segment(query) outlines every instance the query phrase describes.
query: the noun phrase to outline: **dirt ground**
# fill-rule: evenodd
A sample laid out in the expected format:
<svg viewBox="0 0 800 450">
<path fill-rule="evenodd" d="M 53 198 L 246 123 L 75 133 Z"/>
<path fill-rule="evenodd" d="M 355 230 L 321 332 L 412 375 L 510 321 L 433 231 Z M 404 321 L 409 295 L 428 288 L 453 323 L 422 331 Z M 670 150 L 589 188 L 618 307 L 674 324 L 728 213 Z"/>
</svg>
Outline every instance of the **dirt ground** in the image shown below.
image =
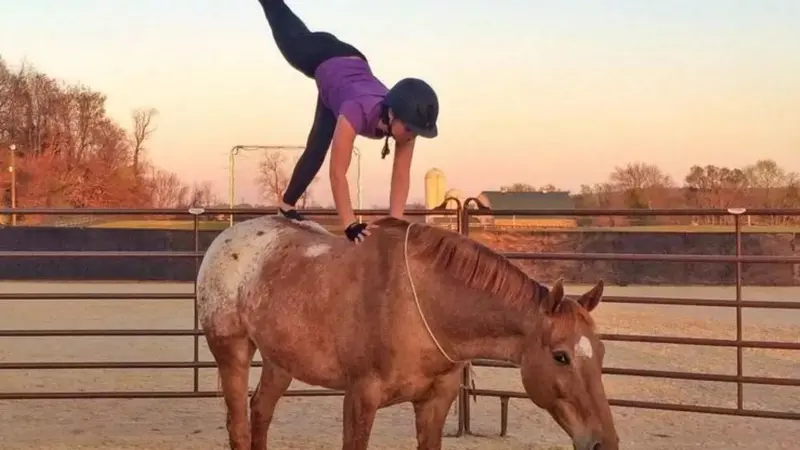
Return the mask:
<svg viewBox="0 0 800 450">
<path fill-rule="evenodd" d="M 0 401 L 0 449 L 226 449 L 222 399 L 182 400 L 96 400 Z M 619 408 L 613 408 L 623 448 L 650 450 L 701 449 L 727 449 L 770 450 L 796 448 L 800 430 L 799 422 Z M 0 329 L 107 328 L 191 328 L 192 301 L 85 301 L 62 301 L 0 302 Z M 0 338 L 0 361 L 191 361 L 192 337 L 142 338 Z M 547 415 L 526 400 L 510 400 L 509 437 L 499 438 L 499 405 L 498 399 L 480 397 L 472 407 L 472 430 L 477 436 L 445 439 L 445 450 L 497 449 L 528 450 L 571 449 L 568 439 Z M 0 371 L 0 392 L 144 390 L 190 390 L 192 385 L 192 370 L 173 369 L 167 370 L 92 370 Z M 602 332 L 733 338 L 734 311 L 713 308 L 649 307 L 610 304 L 599 307 L 597 318 Z M 309 449 L 339 449 L 341 436 L 341 401 L 340 397 L 310 398 L 287 397 L 279 404 L 271 433 L 270 450 Z M 606 366 L 735 374 L 735 349 L 607 342 Z M 606 376 L 605 383 L 609 397 L 735 407 L 736 391 L 734 384 Z M 379 411 L 370 448 L 388 450 L 415 448 L 412 407 L 408 403 Z M 191 292 L 191 285 L 134 283 L 123 284 L 33 283 L 0 283 L 1 292 Z M 800 335 L 800 312 L 758 310 L 745 312 L 745 338 L 796 341 Z M 746 350 L 744 374 L 800 378 L 800 355 L 789 351 Z M 745 407 L 800 412 L 800 388 L 749 386 L 745 386 Z M 689 296 L 708 298 L 729 298 L 733 289 L 721 288 L 607 288 L 608 295 Z M 477 368 L 475 380 L 478 388 L 520 389 L 518 370 Z M 800 290 L 783 289 L 753 290 L 744 293 L 747 299 L 796 299 Z M 201 390 L 216 389 L 214 369 L 201 370 Z M 454 409 L 445 431 L 452 434 L 457 429 Z M 201 360 L 212 360 L 201 338 Z M 293 388 L 308 387 L 296 382 Z"/>
</svg>

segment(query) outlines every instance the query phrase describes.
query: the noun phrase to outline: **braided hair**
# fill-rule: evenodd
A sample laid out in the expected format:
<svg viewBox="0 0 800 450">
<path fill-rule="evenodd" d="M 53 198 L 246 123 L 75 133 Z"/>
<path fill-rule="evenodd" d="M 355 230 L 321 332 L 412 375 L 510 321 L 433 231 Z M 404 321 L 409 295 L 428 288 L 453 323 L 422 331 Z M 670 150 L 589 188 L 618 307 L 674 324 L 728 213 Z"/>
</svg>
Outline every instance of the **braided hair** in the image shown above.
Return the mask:
<svg viewBox="0 0 800 450">
<path fill-rule="evenodd" d="M 385 137 L 384 145 L 381 154 L 381 158 L 384 159 L 388 156 L 390 152 L 389 145 L 389 139 L 391 136 L 391 126 L 389 116 L 389 108 L 385 103 L 382 107 L 381 116 L 382 119 L 387 126 L 387 131 Z"/>
</svg>

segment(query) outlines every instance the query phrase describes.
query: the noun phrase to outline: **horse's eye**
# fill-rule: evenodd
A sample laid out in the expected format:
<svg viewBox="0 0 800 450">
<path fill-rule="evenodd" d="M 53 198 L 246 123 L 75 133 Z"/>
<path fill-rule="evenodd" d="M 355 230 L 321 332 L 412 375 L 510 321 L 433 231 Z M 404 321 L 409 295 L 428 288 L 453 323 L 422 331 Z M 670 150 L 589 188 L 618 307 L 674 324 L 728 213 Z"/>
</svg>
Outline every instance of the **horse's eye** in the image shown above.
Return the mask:
<svg viewBox="0 0 800 450">
<path fill-rule="evenodd" d="M 567 365 L 571 362 L 567 353 L 563 351 L 557 351 L 553 353 L 553 357 L 556 362 L 562 365 Z"/>
</svg>

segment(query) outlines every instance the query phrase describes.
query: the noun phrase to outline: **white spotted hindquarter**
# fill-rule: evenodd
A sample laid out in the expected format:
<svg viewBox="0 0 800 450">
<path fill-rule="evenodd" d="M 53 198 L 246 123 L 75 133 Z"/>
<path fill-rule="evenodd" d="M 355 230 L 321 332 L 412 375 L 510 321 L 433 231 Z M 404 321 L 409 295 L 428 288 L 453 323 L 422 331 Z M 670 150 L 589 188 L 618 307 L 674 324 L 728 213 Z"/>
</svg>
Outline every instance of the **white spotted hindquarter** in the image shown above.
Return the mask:
<svg viewBox="0 0 800 450">
<path fill-rule="evenodd" d="M 198 313 L 200 325 L 204 330 L 210 331 L 219 336 L 232 335 L 242 331 L 238 313 L 238 303 L 242 290 L 246 290 L 256 281 L 264 258 L 269 256 L 277 247 L 283 234 L 293 232 L 273 216 L 264 216 L 239 223 L 225 230 L 216 237 L 209 247 L 200 266 L 197 279 Z"/>
</svg>

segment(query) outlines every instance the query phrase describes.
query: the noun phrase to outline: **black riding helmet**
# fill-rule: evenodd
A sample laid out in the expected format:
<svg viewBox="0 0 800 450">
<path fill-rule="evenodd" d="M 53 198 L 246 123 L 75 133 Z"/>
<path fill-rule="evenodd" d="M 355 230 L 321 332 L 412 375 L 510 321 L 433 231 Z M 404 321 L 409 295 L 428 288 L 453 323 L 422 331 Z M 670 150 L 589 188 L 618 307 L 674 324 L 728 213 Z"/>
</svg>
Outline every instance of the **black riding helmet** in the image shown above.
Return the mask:
<svg viewBox="0 0 800 450">
<path fill-rule="evenodd" d="M 434 138 L 438 135 L 437 121 L 439 109 L 438 98 L 431 86 L 422 80 L 414 78 L 405 78 L 393 86 L 387 94 L 384 104 L 393 110 L 394 116 L 401 120 L 413 131 L 420 136 L 427 138 Z"/>
<path fill-rule="evenodd" d="M 437 122 L 439 111 L 438 97 L 432 87 L 423 80 L 415 78 L 405 78 L 396 83 L 388 92 L 383 103 L 383 120 L 389 125 L 388 111 L 391 108 L 395 118 L 399 119 L 414 133 L 425 138 L 435 138 L 438 134 Z M 388 156 L 388 139 L 391 133 L 387 134 L 382 157 Z"/>
</svg>

